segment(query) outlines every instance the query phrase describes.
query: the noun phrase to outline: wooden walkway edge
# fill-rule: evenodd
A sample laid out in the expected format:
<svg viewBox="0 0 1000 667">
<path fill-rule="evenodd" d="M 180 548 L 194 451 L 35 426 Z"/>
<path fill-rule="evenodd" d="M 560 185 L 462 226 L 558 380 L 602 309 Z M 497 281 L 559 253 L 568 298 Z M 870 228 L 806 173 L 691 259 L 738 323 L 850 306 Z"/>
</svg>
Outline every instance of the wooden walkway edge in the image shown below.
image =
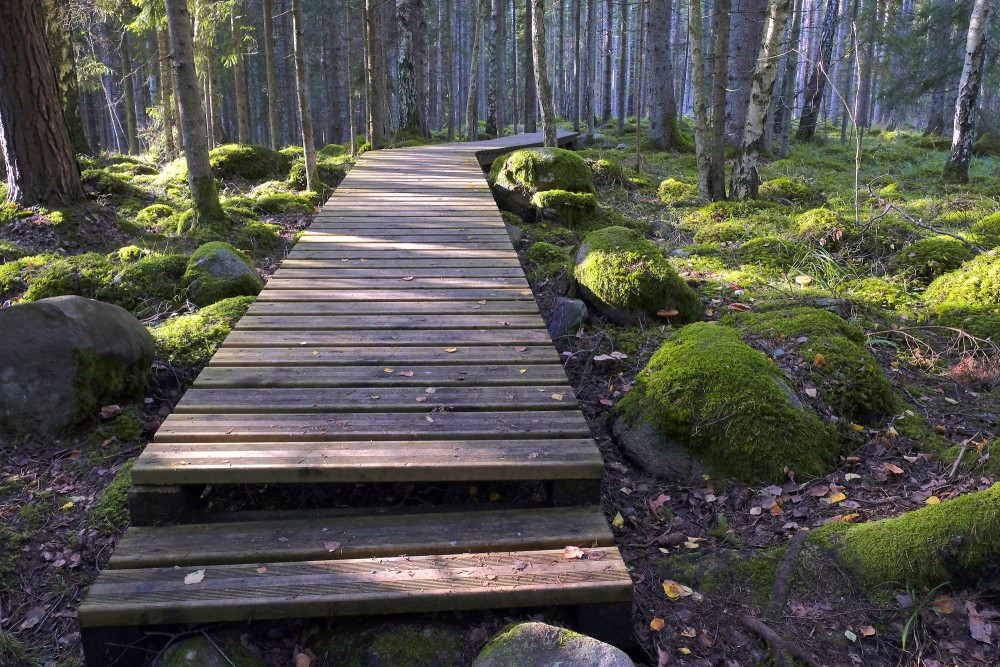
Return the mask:
<svg viewBox="0 0 1000 667">
<path fill-rule="evenodd" d="M 499 140 L 364 153 L 132 468 L 131 526 L 79 609 L 87 665 L 105 665 L 122 658 L 122 645 L 144 626 L 223 621 L 564 605 L 604 614 L 590 629 L 615 626 L 630 628 L 631 579 L 598 505 L 603 462 L 570 387 L 484 177 L 481 165 L 512 149 L 540 144 L 540 135 L 520 135 Z M 236 516 L 215 524 L 195 512 L 204 485 L 266 484 L 457 483 L 510 481 L 545 484 L 546 497 L 533 508 L 482 503 L 421 513 L 365 510 L 313 516 L 290 510 L 268 518 Z"/>
</svg>

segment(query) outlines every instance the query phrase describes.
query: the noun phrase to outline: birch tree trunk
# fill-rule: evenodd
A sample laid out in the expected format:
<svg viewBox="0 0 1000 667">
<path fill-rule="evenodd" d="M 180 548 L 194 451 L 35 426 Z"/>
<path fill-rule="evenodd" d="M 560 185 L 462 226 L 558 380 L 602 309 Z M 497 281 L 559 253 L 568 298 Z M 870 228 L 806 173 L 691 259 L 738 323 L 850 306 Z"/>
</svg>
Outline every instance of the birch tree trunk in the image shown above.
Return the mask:
<svg viewBox="0 0 1000 667">
<path fill-rule="evenodd" d="M 265 63 L 267 94 L 267 109 L 270 144 L 271 148 L 277 150 L 280 146 L 280 129 L 278 108 L 280 103 L 277 80 L 275 57 L 275 47 L 272 0 L 263 0 L 263 20 Z"/>
<path fill-rule="evenodd" d="M 708 131 L 707 96 L 703 44 L 702 9 L 700 0 L 688 0 L 688 25 L 692 78 L 694 127 L 699 196 L 706 200 L 711 198 L 710 174 L 711 160 Z"/>
<path fill-rule="evenodd" d="M 180 127 L 184 137 L 185 157 L 188 173 L 188 181 L 193 201 L 200 220 L 223 220 L 225 216 L 220 204 L 216 182 L 210 170 L 208 133 L 194 60 L 193 35 L 191 17 L 186 0 L 165 0 L 166 11 L 173 67 L 176 79 L 176 95 L 180 111 Z"/>
<path fill-rule="evenodd" d="M 674 93 L 674 82 L 673 69 L 669 45 L 670 41 L 672 13 L 672 0 L 650 0 L 647 17 L 647 26 L 649 45 L 649 59 L 648 80 L 650 125 L 649 136 L 657 147 L 665 150 L 676 145 L 679 132 L 676 101 Z"/>
<path fill-rule="evenodd" d="M 530 0 L 532 17 L 531 31 L 532 47 L 532 56 L 537 86 L 537 94 L 541 108 L 543 141 L 545 146 L 552 147 L 557 147 L 557 137 L 556 118 L 547 69 L 545 38 L 545 17 L 544 0 Z"/>
<path fill-rule="evenodd" d="M 750 96 L 740 145 L 731 177 L 730 194 L 737 199 L 756 198 L 760 182 L 759 165 L 767 114 L 781 54 L 781 44 L 789 8 L 790 0 L 772 0 L 769 7 L 764 39 L 750 88 Z"/>
<path fill-rule="evenodd" d="M 293 48 L 295 63 L 296 83 L 301 123 L 306 173 L 306 189 L 315 192 L 320 192 L 325 188 L 318 177 L 317 161 L 313 128 L 313 122 L 309 96 L 309 83 L 305 60 L 304 31 L 304 22 L 302 4 L 302 0 L 292 0 L 293 42 Z"/>
<path fill-rule="evenodd" d="M 826 86 L 827 77 L 829 72 L 838 21 L 838 0 L 828 0 L 823 20 L 819 56 L 816 61 L 805 88 L 803 109 L 796 134 L 796 141 L 810 141 L 814 136 Z"/>
<path fill-rule="evenodd" d="M 955 182 L 966 182 L 972 155 L 972 148 L 975 137 L 976 107 L 982 84 L 984 64 L 987 45 L 987 29 L 993 0 L 975 0 L 972 12 L 967 38 L 964 63 L 956 101 L 951 152 L 943 171 L 944 179 Z"/>
</svg>

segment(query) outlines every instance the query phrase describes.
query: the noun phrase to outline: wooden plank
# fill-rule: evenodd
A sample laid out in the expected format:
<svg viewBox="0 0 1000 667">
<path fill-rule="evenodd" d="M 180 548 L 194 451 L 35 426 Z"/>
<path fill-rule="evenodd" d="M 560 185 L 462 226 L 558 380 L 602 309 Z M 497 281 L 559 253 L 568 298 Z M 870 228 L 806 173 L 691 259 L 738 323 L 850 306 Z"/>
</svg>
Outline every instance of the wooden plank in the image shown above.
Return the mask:
<svg viewBox="0 0 1000 667">
<path fill-rule="evenodd" d="M 327 259 L 390 260 L 471 259 L 498 259 L 517 260 L 517 254 L 508 242 L 506 248 L 466 248 L 458 247 L 416 248 L 403 250 L 393 249 L 353 249 L 347 248 L 322 250 L 302 249 L 293 249 L 289 255 L 292 259 Z"/>
<path fill-rule="evenodd" d="M 421 366 L 410 368 L 390 368 L 388 373 L 383 365 L 335 367 L 241 367 L 207 366 L 194 383 L 195 388 L 258 387 L 265 388 L 340 388 L 344 387 L 375 388 L 398 386 L 428 387 L 455 386 L 511 386 L 565 384 L 566 378 L 562 365 L 557 364 L 516 366 L 512 365 Z"/>
<path fill-rule="evenodd" d="M 464 345 L 496 344 L 501 345 L 550 345 L 550 340 L 546 329 L 505 329 L 497 327 L 483 330 L 471 329 L 444 330 L 428 329 L 381 331 L 362 330 L 352 331 L 287 331 L 281 330 L 267 331 L 235 329 L 228 335 L 224 347 L 282 347 L 298 345 L 304 347 L 366 347 L 378 345 L 391 346 L 444 346 L 450 349 Z"/>
<path fill-rule="evenodd" d="M 458 347 L 455 353 L 448 353 L 444 347 L 387 347 L 383 346 L 359 347 L 304 348 L 300 346 L 280 348 L 238 348 L 229 346 L 220 348 L 209 363 L 214 366 L 356 366 L 360 364 L 381 364 L 405 367 L 440 364 L 467 366 L 471 364 L 506 364 L 513 363 L 534 364 L 557 363 L 561 360 L 552 346 L 526 346 L 521 352 L 513 346 L 466 346 Z"/>
<path fill-rule="evenodd" d="M 363 240 L 356 242 L 330 242 L 320 241 L 308 242 L 296 246 L 296 250 L 312 252 L 342 252 L 346 251 L 386 253 L 391 252 L 411 251 L 418 252 L 440 252 L 444 251 L 466 253 L 475 251 L 510 250 L 512 246 L 508 238 L 504 237 L 494 241 L 477 241 L 465 239 L 448 243 L 436 243 L 421 240 L 417 242 L 409 240 L 387 240 L 371 241 Z"/>
<path fill-rule="evenodd" d="M 314 243 L 319 242 L 338 243 L 368 242 L 373 243 L 390 242 L 394 243 L 404 240 L 411 240 L 423 243 L 448 243 L 454 241 L 478 241 L 483 240 L 492 242 L 509 238 L 506 229 L 502 227 L 473 230 L 454 230 L 437 228 L 433 230 L 376 230 L 366 231 L 346 227 L 336 230 L 310 230 L 301 236 L 299 243 Z"/>
<path fill-rule="evenodd" d="M 116 544 L 109 568 L 122 569 L 250 563 L 371 558 L 500 551 L 560 549 L 567 545 L 596 546 L 613 546 L 614 540 L 599 506 L 582 507 L 490 510 L 401 515 L 336 517 L 321 519 L 303 519 L 293 513 L 279 520 L 130 528 Z M 325 544 L 338 542 L 339 548 L 330 551 Z"/>
<path fill-rule="evenodd" d="M 519 258 L 512 252 L 512 256 L 483 259 L 471 258 L 442 258 L 418 257 L 406 259 L 362 258 L 332 258 L 325 255 L 311 258 L 289 257 L 282 262 L 282 268 L 331 268 L 335 267 L 346 268 L 366 268 L 370 269 L 393 268 L 431 269 L 446 268 L 517 268 L 521 266 Z"/>
<path fill-rule="evenodd" d="M 436 409 L 468 411 L 579 409 L 572 388 L 564 385 L 515 387 L 385 387 L 375 390 L 368 388 L 235 388 L 228 389 L 190 388 L 175 409 L 176 414 L 232 414 L 382 412 L 425 412 Z"/>
<path fill-rule="evenodd" d="M 423 278 L 494 278 L 523 279 L 523 271 L 519 268 L 416 268 L 410 269 L 400 268 L 378 269 L 362 268 L 353 263 L 334 262 L 327 268 L 287 268 L 283 266 L 274 273 L 271 280 L 279 279 L 340 278 L 399 280 L 406 277 Z"/>
<path fill-rule="evenodd" d="M 292 316 L 288 315 L 262 316 L 245 315 L 239 322 L 239 330 L 246 331 L 260 330 L 325 331 L 340 330 L 429 329 L 470 329 L 497 328 L 506 329 L 542 328 L 546 325 L 539 315 L 505 315 L 501 316 L 484 314 L 432 315 L 411 315 Z"/>
<path fill-rule="evenodd" d="M 538 314 L 536 302 L 525 300 L 514 301 L 493 299 L 489 300 L 475 300 L 374 302 L 366 301 L 353 302 L 323 301 L 255 301 L 248 311 L 248 315 L 306 315 L 313 316 L 356 315 L 360 316 L 381 315 L 475 315 Z"/>
<path fill-rule="evenodd" d="M 566 410 L 540 410 L 525 412 L 464 412 L 382 413 L 375 419 L 370 413 L 233 415 L 172 413 L 163 423 L 155 436 L 155 442 L 239 442 L 268 441 L 365 441 L 411 439 L 466 439 L 581 438 L 590 436 L 589 428 L 580 411 Z"/>
<path fill-rule="evenodd" d="M 522 289 L 530 289 L 527 280 L 523 278 L 460 278 L 450 277 L 432 278 L 411 275 L 391 280 L 383 277 L 377 278 L 363 278 L 347 277 L 325 278 L 318 277 L 304 278 L 290 278 L 283 276 L 272 277 L 267 283 L 268 289 L 290 289 L 294 290 L 313 289 L 344 289 L 348 290 L 365 289 L 385 289 L 388 285 L 395 289 L 408 290 L 419 290 L 448 288 L 457 289 L 487 289 L 501 287 L 514 287 Z"/>
<path fill-rule="evenodd" d="M 206 566 L 203 580 L 198 585 L 184 585 L 185 574 L 171 567 L 105 571 L 92 586 L 78 613 L 81 628 L 179 623 L 194 623 L 418 612 L 615 602 L 631 600 L 632 584 L 628 570 L 615 547 L 590 548 L 586 559 L 564 559 L 562 549 L 483 554 L 413 556 L 409 557 Z"/>
<path fill-rule="evenodd" d="M 321 286 L 314 289 L 265 289 L 257 297 L 258 301 L 334 301 L 349 302 L 382 301 L 394 302 L 405 301 L 432 301 L 465 302 L 469 300 L 487 300 L 534 301 L 531 289 L 522 288 L 434 289 L 413 290 L 391 289 L 352 290 L 344 289 L 325 289 Z"/>
<path fill-rule="evenodd" d="M 133 482 L 143 488 L 158 488 L 162 485 L 244 484 L 269 483 L 384 483 L 583 480 L 600 481 L 603 470 L 603 461 L 592 440 L 579 437 L 541 440 L 462 440 L 440 441 L 414 440 L 367 442 L 238 442 L 150 443 L 132 468 Z"/>
</svg>

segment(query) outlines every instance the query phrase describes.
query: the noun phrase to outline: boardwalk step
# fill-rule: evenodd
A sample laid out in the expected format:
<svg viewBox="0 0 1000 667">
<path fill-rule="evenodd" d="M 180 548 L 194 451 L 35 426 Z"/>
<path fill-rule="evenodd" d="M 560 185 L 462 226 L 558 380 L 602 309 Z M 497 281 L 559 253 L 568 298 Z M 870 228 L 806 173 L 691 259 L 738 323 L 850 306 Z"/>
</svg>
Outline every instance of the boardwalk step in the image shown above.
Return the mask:
<svg viewBox="0 0 1000 667">
<path fill-rule="evenodd" d="M 485 386 L 528 386 L 566 383 L 566 377 L 562 366 L 558 364 L 531 365 L 498 364 L 461 366 L 447 365 L 428 365 L 411 368 L 387 368 L 383 365 L 306 367 L 287 366 L 252 367 L 232 366 L 208 366 L 194 382 L 194 388 L 338 388 L 342 387 L 369 388 L 406 386 L 412 387 Z"/>
<path fill-rule="evenodd" d="M 612 546 L 615 542 L 600 508 L 596 506 L 581 507 L 492 510 L 419 514 L 366 516 L 355 515 L 324 518 L 297 518 L 297 512 L 279 519 L 157 527 L 131 527 L 118 542 L 108 568 L 127 569 L 271 562 L 287 562 L 491 552 L 557 549 L 572 545 L 589 548 Z"/>
</svg>

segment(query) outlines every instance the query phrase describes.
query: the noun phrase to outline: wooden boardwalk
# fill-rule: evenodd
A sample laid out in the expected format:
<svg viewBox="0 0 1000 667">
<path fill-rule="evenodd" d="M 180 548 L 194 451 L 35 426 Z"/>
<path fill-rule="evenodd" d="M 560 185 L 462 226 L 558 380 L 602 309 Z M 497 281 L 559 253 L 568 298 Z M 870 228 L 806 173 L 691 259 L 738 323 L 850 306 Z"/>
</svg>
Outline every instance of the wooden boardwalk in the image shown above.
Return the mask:
<svg viewBox="0 0 1000 667">
<path fill-rule="evenodd" d="M 199 622 L 556 605 L 616 604 L 628 627 L 631 581 L 598 505 L 602 463 L 486 183 L 479 162 L 538 139 L 523 135 L 502 140 L 364 153 L 133 467 L 132 525 L 79 611 L 88 664 L 106 664 L 123 627 Z M 486 503 L 417 514 L 380 510 L 233 516 L 222 522 L 193 512 L 204 485 L 400 482 L 494 482 L 499 481 L 545 482 L 546 501 L 530 507 Z M 564 558 L 564 546 L 585 547 L 585 558 Z M 204 569 L 204 580 L 186 585 L 184 575 Z"/>
</svg>

